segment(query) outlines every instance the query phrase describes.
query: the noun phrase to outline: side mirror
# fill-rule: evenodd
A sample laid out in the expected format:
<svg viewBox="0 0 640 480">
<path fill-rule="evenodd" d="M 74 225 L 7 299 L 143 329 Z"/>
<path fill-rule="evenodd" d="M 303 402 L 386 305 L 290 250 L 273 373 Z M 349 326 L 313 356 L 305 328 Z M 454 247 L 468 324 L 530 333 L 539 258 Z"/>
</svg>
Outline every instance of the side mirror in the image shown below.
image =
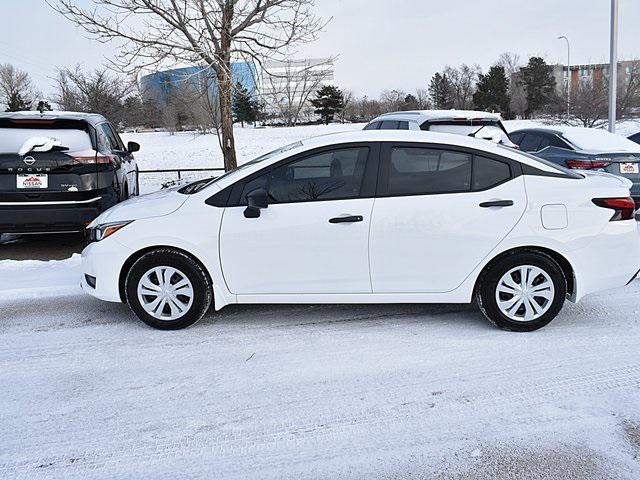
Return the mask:
<svg viewBox="0 0 640 480">
<path fill-rule="evenodd" d="M 140 146 L 137 142 L 129 141 L 127 145 L 127 151 L 130 153 L 136 152 L 140 150 Z"/>
<path fill-rule="evenodd" d="M 244 216 L 247 218 L 258 218 L 260 215 L 260 209 L 267 208 L 268 206 L 268 194 L 266 188 L 258 188 L 253 190 L 247 194 L 247 205 L 248 205 L 244 211 Z"/>
</svg>

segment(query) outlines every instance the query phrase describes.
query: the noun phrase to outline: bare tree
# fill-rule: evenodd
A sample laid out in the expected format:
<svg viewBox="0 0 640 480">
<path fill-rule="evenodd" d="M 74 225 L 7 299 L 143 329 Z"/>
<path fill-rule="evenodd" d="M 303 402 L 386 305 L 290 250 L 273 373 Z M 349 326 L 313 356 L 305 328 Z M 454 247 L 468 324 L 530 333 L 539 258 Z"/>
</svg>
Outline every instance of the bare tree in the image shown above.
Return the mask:
<svg viewBox="0 0 640 480">
<path fill-rule="evenodd" d="M 617 118 L 622 119 L 639 114 L 636 109 L 640 107 L 640 60 L 634 60 L 627 68 L 627 70 L 624 74 L 619 76 L 617 110 Z"/>
<path fill-rule="evenodd" d="M 381 93 L 380 98 L 380 103 L 383 110 L 387 112 L 399 111 L 403 109 L 405 101 L 407 95 L 405 91 L 398 89 L 394 89 L 392 90 L 385 90 Z"/>
<path fill-rule="evenodd" d="M 523 117 L 527 110 L 526 93 L 520 80 L 516 78 L 522 65 L 520 57 L 517 53 L 509 52 L 505 52 L 500 55 L 496 64 L 504 68 L 508 83 L 508 94 L 510 98 L 509 110 L 512 117 L 514 113 Z"/>
<path fill-rule="evenodd" d="M 418 108 L 422 110 L 431 108 L 429 97 L 428 89 L 418 88 L 415 93 L 415 97 L 417 102 Z"/>
<path fill-rule="evenodd" d="M 237 166 L 233 130 L 232 99 L 232 58 L 248 58 L 262 64 L 263 59 L 287 52 L 295 44 L 313 40 L 326 23 L 313 14 L 314 0 L 92 0 L 93 8 L 84 8 L 76 5 L 74 0 L 46 0 L 60 13 L 101 42 L 120 41 L 122 46 L 114 64 L 125 71 L 138 71 L 142 68 L 154 68 L 171 63 L 203 64 L 215 70 L 219 95 L 224 163 L 227 170 Z"/>
<path fill-rule="evenodd" d="M 348 90 L 343 90 L 343 108 L 339 111 L 340 121 L 345 124 L 345 120 L 350 116 L 348 115 L 353 114 L 353 109 L 351 108 L 354 101 L 354 95 L 352 91 Z"/>
<path fill-rule="evenodd" d="M 20 70 L 9 64 L 2 64 L 0 67 L 0 104 L 3 104 L 7 111 L 29 110 L 36 99 L 36 94 L 29 77 L 28 73 Z"/>
<path fill-rule="evenodd" d="M 135 82 L 131 79 L 124 79 L 110 74 L 106 68 L 97 69 L 89 73 L 83 71 L 79 65 L 73 69 L 65 68 L 58 71 L 57 84 L 57 96 L 55 101 L 62 109 L 66 110 L 101 113 L 117 124 L 125 121 L 123 102 L 134 90 Z"/>
<path fill-rule="evenodd" d="M 478 76 L 481 72 L 481 68 L 477 65 L 471 66 L 464 64 L 457 68 L 448 66 L 442 71 L 446 76 L 453 87 L 454 94 L 453 103 L 453 108 L 460 109 L 473 109 L 473 95 Z"/>
<path fill-rule="evenodd" d="M 277 61 L 265 63 L 263 71 L 264 86 L 262 94 L 262 98 L 270 110 L 277 112 L 277 116 L 281 118 L 287 126 L 295 126 L 300 120 L 301 115 L 309 116 L 313 115 L 313 109 L 310 105 L 309 101 L 311 94 L 318 90 L 330 76 L 334 59 L 314 60 L 310 59 L 294 60 L 289 58 L 283 61 Z"/>
</svg>

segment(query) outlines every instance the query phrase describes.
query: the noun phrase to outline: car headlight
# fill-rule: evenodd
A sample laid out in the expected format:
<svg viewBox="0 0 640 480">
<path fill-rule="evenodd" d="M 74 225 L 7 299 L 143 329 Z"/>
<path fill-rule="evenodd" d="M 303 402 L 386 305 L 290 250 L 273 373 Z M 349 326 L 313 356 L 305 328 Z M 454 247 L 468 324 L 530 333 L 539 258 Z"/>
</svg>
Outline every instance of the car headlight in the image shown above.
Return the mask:
<svg viewBox="0 0 640 480">
<path fill-rule="evenodd" d="M 132 222 L 133 221 L 122 221 L 118 222 L 114 222 L 96 225 L 92 227 L 88 228 L 88 243 L 100 241 L 105 239 Z"/>
</svg>

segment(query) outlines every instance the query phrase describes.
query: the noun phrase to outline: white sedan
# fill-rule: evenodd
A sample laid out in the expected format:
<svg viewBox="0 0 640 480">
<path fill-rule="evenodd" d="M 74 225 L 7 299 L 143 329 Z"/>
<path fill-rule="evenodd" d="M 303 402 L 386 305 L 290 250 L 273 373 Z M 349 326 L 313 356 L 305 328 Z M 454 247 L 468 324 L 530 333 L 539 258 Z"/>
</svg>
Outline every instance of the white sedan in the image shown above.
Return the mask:
<svg viewBox="0 0 640 480">
<path fill-rule="evenodd" d="M 101 214 L 89 227 L 89 243 L 82 254 L 83 290 L 105 301 L 126 302 L 143 322 L 160 329 L 180 329 L 196 323 L 213 304 L 216 311 L 229 304 L 282 303 L 470 303 L 476 299 L 486 317 L 504 330 L 531 331 L 546 325 L 558 314 L 566 298 L 576 302 L 591 292 L 625 286 L 640 270 L 640 240 L 627 180 L 603 173 L 573 172 L 522 152 L 488 142 L 453 134 L 388 130 L 329 135 L 299 142 L 262 156 L 214 180 L 206 180 L 126 201 Z"/>
</svg>

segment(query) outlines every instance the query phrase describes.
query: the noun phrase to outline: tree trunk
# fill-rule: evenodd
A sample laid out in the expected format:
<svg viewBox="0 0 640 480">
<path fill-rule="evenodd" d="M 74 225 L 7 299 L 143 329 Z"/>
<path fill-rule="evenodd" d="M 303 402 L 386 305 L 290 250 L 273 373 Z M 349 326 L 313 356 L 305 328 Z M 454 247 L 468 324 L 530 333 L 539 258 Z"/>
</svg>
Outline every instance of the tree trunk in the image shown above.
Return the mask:
<svg viewBox="0 0 640 480">
<path fill-rule="evenodd" d="M 232 87 L 230 67 L 231 69 L 230 61 L 226 66 L 222 66 L 218 70 L 217 75 L 219 86 L 219 94 L 221 121 L 222 147 L 225 171 L 228 171 L 237 167 L 233 126 L 232 103 Z"/>
<path fill-rule="evenodd" d="M 237 165 L 233 127 L 232 98 L 233 92 L 233 85 L 231 65 L 231 35 L 232 21 L 234 12 L 233 7 L 233 2 L 227 0 L 223 8 L 222 25 L 220 36 L 220 59 L 217 63 L 216 74 L 218 82 L 221 121 L 222 147 L 225 171 L 235 169 Z"/>
</svg>

